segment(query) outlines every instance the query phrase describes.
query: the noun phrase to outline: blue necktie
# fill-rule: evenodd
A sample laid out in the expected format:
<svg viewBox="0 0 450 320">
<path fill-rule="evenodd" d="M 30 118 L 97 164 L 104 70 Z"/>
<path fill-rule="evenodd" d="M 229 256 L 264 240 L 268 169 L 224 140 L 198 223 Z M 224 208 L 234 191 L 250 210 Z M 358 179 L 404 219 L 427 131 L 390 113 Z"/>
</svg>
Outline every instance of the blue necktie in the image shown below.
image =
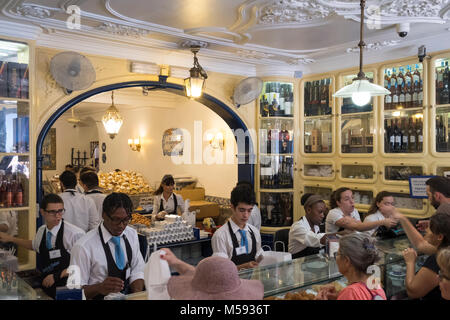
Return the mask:
<svg viewBox="0 0 450 320">
<path fill-rule="evenodd" d="M 117 267 L 121 270 L 123 270 L 125 266 L 125 260 L 124 253 L 121 247 L 120 242 L 120 237 L 118 236 L 113 236 L 111 240 L 115 246 L 115 259 Z"/>
<path fill-rule="evenodd" d="M 244 230 L 239 229 L 239 231 L 241 235 L 241 246 L 245 246 L 246 250 L 247 255 L 248 253 L 248 241 L 246 235 L 246 231 Z"/>
<path fill-rule="evenodd" d="M 52 233 L 48 231 L 47 230 L 46 241 L 46 246 L 48 250 L 49 248 L 49 250 L 53 248 L 51 240 L 52 236 Z"/>
</svg>

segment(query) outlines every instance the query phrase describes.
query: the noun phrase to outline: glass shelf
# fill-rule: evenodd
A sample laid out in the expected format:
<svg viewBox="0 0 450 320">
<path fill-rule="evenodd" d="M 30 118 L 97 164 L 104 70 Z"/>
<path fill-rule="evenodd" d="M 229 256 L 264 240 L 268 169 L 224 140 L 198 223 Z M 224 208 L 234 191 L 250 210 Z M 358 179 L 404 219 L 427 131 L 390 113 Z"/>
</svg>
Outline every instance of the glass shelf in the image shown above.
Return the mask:
<svg viewBox="0 0 450 320">
<path fill-rule="evenodd" d="M 392 93 L 384 97 L 384 110 L 401 109 L 415 108 L 423 106 L 423 66 L 420 62 L 419 64 L 403 65 L 392 68 L 386 68 L 384 71 L 384 87 Z"/>
<path fill-rule="evenodd" d="M 332 115 L 332 100 L 333 102 L 332 93 L 333 93 L 331 88 L 332 82 L 332 78 L 327 78 L 318 80 L 306 82 L 304 88 L 304 116 L 306 117 L 322 115 Z"/>
<path fill-rule="evenodd" d="M 260 97 L 260 116 L 265 117 L 292 117 L 294 112 L 293 107 L 293 83 L 277 82 L 264 82 L 263 91 Z"/>
<path fill-rule="evenodd" d="M 450 87 L 450 79 L 449 58 L 444 58 L 440 59 L 437 59 L 435 63 L 436 82 L 435 86 L 436 94 L 436 102 L 435 100 L 436 105 L 443 105 L 450 104 L 450 97 L 449 93 Z"/>
<path fill-rule="evenodd" d="M 271 156 L 264 155 L 260 155 L 260 189 L 289 189 L 293 188 L 293 168 L 294 160 L 293 156 L 269 155 Z"/>
<path fill-rule="evenodd" d="M 331 116 L 327 118 L 319 118 L 313 119 L 309 118 L 304 120 L 304 153 L 332 153 L 333 146 L 332 122 L 332 118 Z"/>
<path fill-rule="evenodd" d="M 290 226 L 294 220 L 292 220 L 293 214 L 293 192 L 286 192 L 280 193 L 260 191 L 261 200 L 260 203 L 260 207 L 262 222 L 262 226 L 269 227 L 273 227 Z"/>
<path fill-rule="evenodd" d="M 384 117 L 384 153 L 423 153 L 423 143 L 424 139 L 423 134 L 423 109 L 418 109 L 416 110 L 398 110 L 391 112 L 385 112 Z"/>
<path fill-rule="evenodd" d="M 373 153 L 374 147 L 374 136 L 375 132 L 374 125 L 374 118 L 373 113 L 366 113 L 360 114 L 342 116 L 341 121 L 341 153 Z"/>
</svg>

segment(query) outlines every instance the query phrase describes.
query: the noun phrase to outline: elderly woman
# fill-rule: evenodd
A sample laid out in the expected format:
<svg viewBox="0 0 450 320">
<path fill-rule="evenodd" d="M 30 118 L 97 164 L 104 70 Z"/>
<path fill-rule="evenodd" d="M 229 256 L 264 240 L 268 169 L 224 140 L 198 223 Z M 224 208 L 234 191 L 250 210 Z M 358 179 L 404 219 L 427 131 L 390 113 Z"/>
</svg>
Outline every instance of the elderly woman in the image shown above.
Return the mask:
<svg viewBox="0 0 450 320">
<path fill-rule="evenodd" d="M 379 258 L 378 250 L 375 246 L 375 239 L 363 233 L 352 233 L 341 238 L 339 242 L 339 249 L 337 253 L 336 261 L 340 273 L 346 277 L 349 285 L 337 294 L 334 286 L 325 286 L 319 292 L 316 298 L 318 300 L 386 300 L 386 296 L 384 291 L 379 285 L 371 283 L 371 275 L 368 270 L 370 266 L 374 265 Z"/>
<path fill-rule="evenodd" d="M 289 251 L 292 255 L 293 259 L 319 253 L 320 247 L 325 245 L 326 237 L 326 233 L 320 233 L 319 226 L 323 220 L 326 209 L 325 201 L 318 195 L 310 195 L 304 204 L 305 216 L 291 226 L 289 234 Z"/>
<path fill-rule="evenodd" d="M 448 247 L 439 251 L 437 257 L 437 262 L 440 269 L 439 272 L 439 284 L 441 292 L 442 298 L 446 300 L 450 300 L 450 248 Z"/>
</svg>

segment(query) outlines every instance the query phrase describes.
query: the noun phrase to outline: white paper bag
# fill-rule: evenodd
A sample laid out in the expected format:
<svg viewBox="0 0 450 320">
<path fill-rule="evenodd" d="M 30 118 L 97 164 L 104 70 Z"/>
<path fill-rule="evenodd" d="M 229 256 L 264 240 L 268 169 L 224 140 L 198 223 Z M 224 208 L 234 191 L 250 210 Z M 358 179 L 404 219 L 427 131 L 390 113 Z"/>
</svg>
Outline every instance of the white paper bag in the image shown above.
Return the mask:
<svg viewBox="0 0 450 320">
<path fill-rule="evenodd" d="M 170 300 L 170 297 L 167 291 L 167 283 L 171 276 L 170 268 L 167 261 L 160 258 L 161 254 L 165 254 L 165 251 L 159 250 L 152 253 L 145 266 L 144 273 L 145 284 L 147 292 L 147 296 L 148 300 Z"/>
<path fill-rule="evenodd" d="M 276 264 L 282 262 L 291 261 L 292 259 L 292 254 L 288 252 L 272 251 L 263 251 L 262 255 L 263 257 L 262 261 L 259 262 L 259 266 L 264 266 Z"/>
<path fill-rule="evenodd" d="M 196 219 L 196 213 L 195 211 L 189 212 L 190 211 L 185 211 L 182 215 L 182 219 L 187 222 L 187 224 L 193 227 L 195 227 Z"/>
</svg>

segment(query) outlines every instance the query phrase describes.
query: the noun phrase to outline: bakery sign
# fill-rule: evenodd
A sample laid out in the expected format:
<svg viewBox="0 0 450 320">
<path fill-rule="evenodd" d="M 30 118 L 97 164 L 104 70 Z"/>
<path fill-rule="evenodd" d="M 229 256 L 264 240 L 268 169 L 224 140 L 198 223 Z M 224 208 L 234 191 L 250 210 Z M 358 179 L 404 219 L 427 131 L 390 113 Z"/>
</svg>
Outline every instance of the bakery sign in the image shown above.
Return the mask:
<svg viewBox="0 0 450 320">
<path fill-rule="evenodd" d="M 183 154 L 184 143 L 183 134 L 182 130 L 178 128 L 170 128 L 165 131 L 163 135 L 162 142 L 163 156 L 182 156 Z"/>
</svg>

